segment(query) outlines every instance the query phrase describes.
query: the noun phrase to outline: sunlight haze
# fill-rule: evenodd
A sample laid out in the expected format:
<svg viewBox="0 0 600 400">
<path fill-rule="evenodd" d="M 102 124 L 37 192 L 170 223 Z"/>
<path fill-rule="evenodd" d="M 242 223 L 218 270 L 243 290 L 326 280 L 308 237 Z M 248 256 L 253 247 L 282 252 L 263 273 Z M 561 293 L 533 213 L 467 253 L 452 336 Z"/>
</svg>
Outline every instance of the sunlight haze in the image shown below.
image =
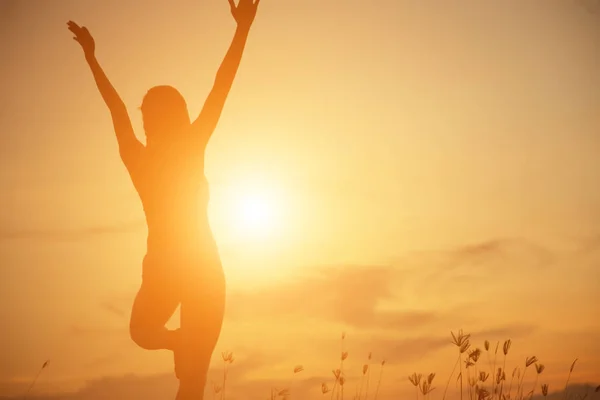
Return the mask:
<svg viewBox="0 0 600 400">
<path fill-rule="evenodd" d="M 339 368 L 341 333 L 345 331 L 352 393 L 370 351 L 375 382 L 382 359 L 386 361 L 379 400 L 415 396 L 408 375 L 436 372 L 434 398 L 439 400 L 458 354 L 449 331 L 471 333 L 473 346 L 512 340 L 507 371 L 534 354 L 546 368 L 538 383 L 549 383 L 552 392 L 562 390 L 573 359 L 579 358 L 570 382 L 600 385 L 600 14 L 576 1 L 466 1 L 262 0 L 233 87 L 206 153 L 206 174 L 210 187 L 210 219 L 227 278 L 227 309 L 209 380 L 222 380 L 222 351 L 233 351 L 230 398 L 267 398 L 271 386 L 288 385 L 295 365 L 305 367 L 292 381 L 300 399 L 321 399 L 321 382 L 333 383 L 332 369 Z M 184 94 L 192 119 L 198 115 L 236 28 L 225 0 L 76 1 L 0 0 L 0 87 L 0 318 L 3 326 L 0 343 L 0 397 L 22 395 L 44 361 L 51 360 L 35 385 L 34 394 L 79 390 L 99 394 L 146 379 L 170 397 L 172 353 L 137 350 L 128 335 L 129 310 L 140 281 L 147 234 L 141 203 L 119 158 L 111 121 L 80 50 L 65 26 L 69 19 L 87 27 L 95 38 L 97 58 L 127 106 L 138 139 L 144 140 L 140 104 L 147 90 L 154 85 L 171 84 Z M 529 388 L 534 384 L 535 372 L 525 376 Z"/>
</svg>

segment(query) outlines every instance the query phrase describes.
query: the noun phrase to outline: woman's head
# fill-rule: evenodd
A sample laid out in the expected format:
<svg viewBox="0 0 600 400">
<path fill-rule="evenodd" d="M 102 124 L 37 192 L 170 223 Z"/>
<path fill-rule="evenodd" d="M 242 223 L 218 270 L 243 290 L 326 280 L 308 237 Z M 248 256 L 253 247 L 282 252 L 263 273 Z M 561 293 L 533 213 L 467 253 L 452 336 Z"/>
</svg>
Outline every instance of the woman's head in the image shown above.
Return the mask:
<svg viewBox="0 0 600 400">
<path fill-rule="evenodd" d="M 170 86 L 163 85 L 154 87 L 149 90 L 144 97 L 142 104 L 140 108 L 142 113 L 144 128 L 148 142 L 162 142 L 171 139 L 189 127 L 190 121 L 187 105 L 182 95 L 174 88 Z"/>
</svg>

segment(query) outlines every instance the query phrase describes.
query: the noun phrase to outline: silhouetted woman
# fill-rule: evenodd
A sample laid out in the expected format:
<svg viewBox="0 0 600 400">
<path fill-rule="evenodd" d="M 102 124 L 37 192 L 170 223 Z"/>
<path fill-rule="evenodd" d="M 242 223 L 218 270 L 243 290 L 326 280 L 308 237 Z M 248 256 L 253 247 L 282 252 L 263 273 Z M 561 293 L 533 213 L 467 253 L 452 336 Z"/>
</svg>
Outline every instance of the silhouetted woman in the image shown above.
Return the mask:
<svg viewBox="0 0 600 400">
<path fill-rule="evenodd" d="M 134 342 L 145 349 L 168 349 L 174 352 L 175 372 L 180 381 L 177 399 L 202 399 L 210 360 L 221 330 L 225 305 L 225 279 L 217 247 L 210 228 L 207 212 L 209 197 L 208 185 L 204 173 L 204 156 L 207 143 L 216 126 L 239 65 L 250 28 L 254 20 L 259 0 L 239 0 L 237 7 L 233 0 L 228 0 L 237 25 L 235 36 L 218 72 L 213 87 L 198 118 L 192 123 L 189 117 L 186 102 L 177 90 L 169 86 L 158 86 L 150 89 L 144 97 L 141 108 L 146 139 L 145 147 L 135 136 L 125 105 L 107 78 L 95 57 L 95 43 L 88 30 L 70 21 L 67 26 L 82 47 L 98 88 L 110 111 L 121 157 L 128 171 L 142 202 L 148 228 L 147 251 L 143 261 L 142 283 L 133 305 L 130 322 L 130 333 Z M 168 330 L 165 326 L 179 304 L 181 307 L 181 327 L 176 330 Z"/>
</svg>

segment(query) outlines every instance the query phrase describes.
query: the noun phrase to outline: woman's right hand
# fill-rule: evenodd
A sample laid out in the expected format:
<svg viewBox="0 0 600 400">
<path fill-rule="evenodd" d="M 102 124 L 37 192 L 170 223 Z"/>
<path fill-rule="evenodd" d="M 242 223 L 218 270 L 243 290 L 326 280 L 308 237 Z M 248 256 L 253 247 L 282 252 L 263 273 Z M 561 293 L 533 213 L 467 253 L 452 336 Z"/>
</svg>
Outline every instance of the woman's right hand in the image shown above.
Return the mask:
<svg viewBox="0 0 600 400">
<path fill-rule="evenodd" d="M 86 57 L 94 55 L 95 49 L 95 43 L 93 38 L 86 27 L 81 27 L 74 22 L 70 20 L 67 24 L 70 31 L 76 36 L 72 38 L 80 44 L 83 50 Z"/>
</svg>

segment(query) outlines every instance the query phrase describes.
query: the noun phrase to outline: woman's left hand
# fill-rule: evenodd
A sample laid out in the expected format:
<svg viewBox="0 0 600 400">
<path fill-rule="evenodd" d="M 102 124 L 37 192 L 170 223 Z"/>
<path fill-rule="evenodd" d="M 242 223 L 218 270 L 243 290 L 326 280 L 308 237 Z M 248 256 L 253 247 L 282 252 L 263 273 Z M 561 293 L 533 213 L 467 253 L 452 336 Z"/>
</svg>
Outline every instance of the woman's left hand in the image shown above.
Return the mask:
<svg viewBox="0 0 600 400">
<path fill-rule="evenodd" d="M 228 0 L 231 10 L 231 12 L 239 27 L 245 28 L 249 29 L 253 22 L 256 15 L 257 10 L 260 0 L 239 0 L 237 7 L 234 0 Z"/>
</svg>

